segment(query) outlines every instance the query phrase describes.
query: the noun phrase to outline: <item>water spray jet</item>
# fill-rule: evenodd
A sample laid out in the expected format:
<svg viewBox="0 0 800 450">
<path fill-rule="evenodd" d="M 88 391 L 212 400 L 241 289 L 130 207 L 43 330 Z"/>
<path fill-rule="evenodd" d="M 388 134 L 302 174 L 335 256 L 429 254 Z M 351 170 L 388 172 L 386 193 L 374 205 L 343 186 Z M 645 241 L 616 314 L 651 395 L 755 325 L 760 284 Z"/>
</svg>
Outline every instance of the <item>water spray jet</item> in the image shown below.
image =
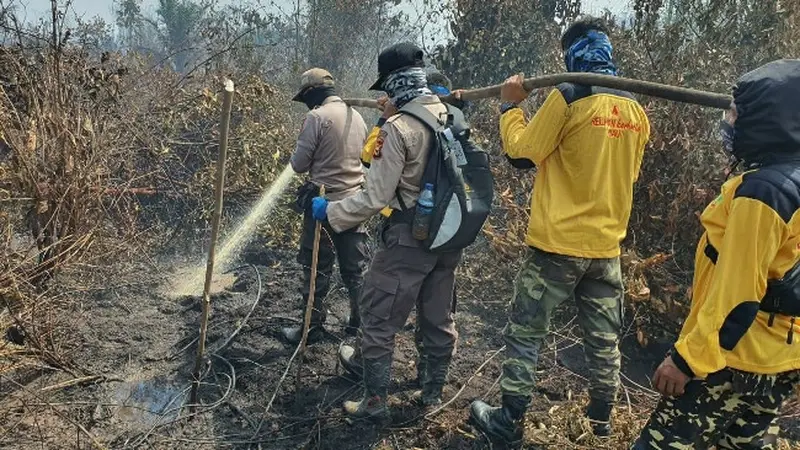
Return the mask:
<svg viewBox="0 0 800 450">
<path fill-rule="evenodd" d="M 247 244 L 261 220 L 274 208 L 281 193 L 290 183 L 295 173 L 289 163 L 284 169 L 277 179 L 263 193 L 261 197 L 253 206 L 231 234 L 226 237 L 216 257 L 216 263 L 215 276 L 219 277 L 219 274 L 230 268 L 237 258 L 242 247 Z M 177 285 L 173 287 L 172 291 L 175 296 L 193 296 L 198 295 L 203 282 L 204 273 L 203 268 L 196 268 L 179 277 Z"/>
</svg>

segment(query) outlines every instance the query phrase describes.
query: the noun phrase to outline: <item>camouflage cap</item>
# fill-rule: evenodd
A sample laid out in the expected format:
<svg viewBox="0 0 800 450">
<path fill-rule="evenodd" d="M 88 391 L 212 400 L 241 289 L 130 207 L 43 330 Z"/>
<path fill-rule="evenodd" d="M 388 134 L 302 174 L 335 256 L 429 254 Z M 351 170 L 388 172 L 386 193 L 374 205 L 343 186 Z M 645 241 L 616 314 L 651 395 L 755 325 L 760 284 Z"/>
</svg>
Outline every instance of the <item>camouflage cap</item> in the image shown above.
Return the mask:
<svg viewBox="0 0 800 450">
<path fill-rule="evenodd" d="M 302 101 L 302 95 L 309 89 L 324 86 L 334 86 L 334 78 L 327 70 L 319 68 L 312 68 L 303 73 L 301 76 L 300 86 L 298 92 L 292 100 L 295 101 Z"/>
</svg>

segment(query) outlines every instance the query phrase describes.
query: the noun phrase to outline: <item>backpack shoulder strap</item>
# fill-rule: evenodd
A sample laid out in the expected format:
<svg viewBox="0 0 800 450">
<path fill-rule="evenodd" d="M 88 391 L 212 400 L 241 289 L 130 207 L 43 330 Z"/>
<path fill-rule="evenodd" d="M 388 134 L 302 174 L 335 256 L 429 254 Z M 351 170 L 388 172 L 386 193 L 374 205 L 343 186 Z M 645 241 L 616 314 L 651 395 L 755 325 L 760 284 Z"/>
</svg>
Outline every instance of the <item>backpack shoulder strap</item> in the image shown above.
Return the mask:
<svg viewBox="0 0 800 450">
<path fill-rule="evenodd" d="M 442 130 L 444 126 L 438 119 L 437 117 L 421 104 L 416 102 L 410 102 L 399 109 L 398 113 L 407 114 L 419 120 L 434 132 Z M 398 189 L 395 193 L 401 209 L 404 212 L 408 210 Z"/>
<path fill-rule="evenodd" d="M 440 131 L 444 126 L 437 117 L 421 104 L 417 102 L 409 102 L 400 109 L 398 113 L 404 113 L 416 118 L 422 122 L 428 127 L 434 131 Z"/>
</svg>

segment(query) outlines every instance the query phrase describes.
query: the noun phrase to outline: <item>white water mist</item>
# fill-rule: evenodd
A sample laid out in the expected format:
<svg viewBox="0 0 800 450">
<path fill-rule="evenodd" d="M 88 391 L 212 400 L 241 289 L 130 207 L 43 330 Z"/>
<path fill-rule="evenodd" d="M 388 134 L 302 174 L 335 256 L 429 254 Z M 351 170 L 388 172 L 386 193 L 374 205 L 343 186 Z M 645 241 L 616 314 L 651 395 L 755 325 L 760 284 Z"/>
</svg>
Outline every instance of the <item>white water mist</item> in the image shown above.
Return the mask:
<svg viewBox="0 0 800 450">
<path fill-rule="evenodd" d="M 214 273 L 216 275 L 228 269 L 237 258 L 242 248 L 250 239 L 261 220 L 274 208 L 279 197 L 289 184 L 294 174 L 291 164 L 287 166 L 280 175 L 262 195 L 258 201 L 230 235 L 226 236 L 223 245 L 219 246 L 215 256 Z M 177 282 L 173 292 L 178 296 L 191 295 L 198 295 L 202 294 L 205 277 L 206 267 L 204 265 L 190 271 L 188 275 L 184 274 Z"/>
</svg>

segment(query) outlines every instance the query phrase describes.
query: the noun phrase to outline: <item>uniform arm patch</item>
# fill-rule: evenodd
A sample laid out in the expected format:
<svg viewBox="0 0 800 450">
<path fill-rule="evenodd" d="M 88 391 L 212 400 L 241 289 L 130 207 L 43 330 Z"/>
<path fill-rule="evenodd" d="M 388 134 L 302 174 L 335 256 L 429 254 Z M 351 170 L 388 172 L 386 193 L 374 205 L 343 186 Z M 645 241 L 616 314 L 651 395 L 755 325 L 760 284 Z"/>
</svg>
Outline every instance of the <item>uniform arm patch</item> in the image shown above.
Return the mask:
<svg viewBox="0 0 800 450">
<path fill-rule="evenodd" d="M 385 130 L 381 129 L 381 130 L 376 140 L 375 148 L 373 154 L 373 159 L 380 159 L 382 155 L 382 149 L 385 142 L 386 134 Z"/>
</svg>

